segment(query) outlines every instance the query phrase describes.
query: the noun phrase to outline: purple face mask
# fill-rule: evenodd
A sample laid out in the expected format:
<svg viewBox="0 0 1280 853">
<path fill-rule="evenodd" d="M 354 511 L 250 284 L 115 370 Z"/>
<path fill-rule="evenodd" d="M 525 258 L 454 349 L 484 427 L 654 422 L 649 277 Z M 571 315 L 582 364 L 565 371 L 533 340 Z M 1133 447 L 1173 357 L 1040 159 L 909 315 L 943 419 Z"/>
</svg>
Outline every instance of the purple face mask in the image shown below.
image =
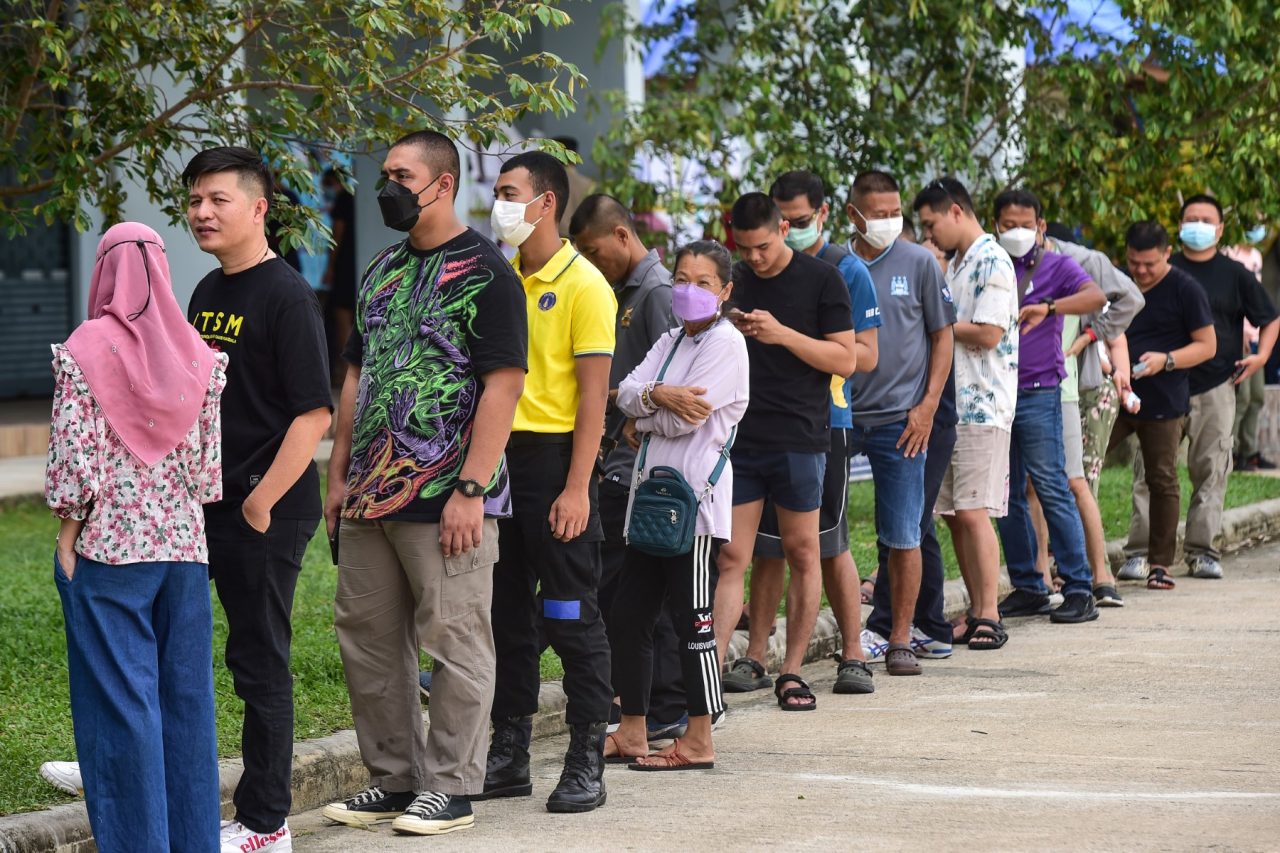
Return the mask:
<svg viewBox="0 0 1280 853">
<path fill-rule="evenodd" d="M 684 322 L 700 322 L 715 316 L 720 304 L 719 296 L 692 283 L 680 282 L 673 285 L 672 298 L 672 309 L 676 318 Z"/>
</svg>

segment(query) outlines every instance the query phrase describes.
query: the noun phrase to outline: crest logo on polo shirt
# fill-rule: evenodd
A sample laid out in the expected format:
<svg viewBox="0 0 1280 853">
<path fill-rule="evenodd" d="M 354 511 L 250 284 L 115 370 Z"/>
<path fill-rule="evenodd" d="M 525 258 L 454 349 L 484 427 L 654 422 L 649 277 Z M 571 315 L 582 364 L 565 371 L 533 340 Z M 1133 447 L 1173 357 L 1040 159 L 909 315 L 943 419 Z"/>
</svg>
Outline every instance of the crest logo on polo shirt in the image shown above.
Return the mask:
<svg viewBox="0 0 1280 853">
<path fill-rule="evenodd" d="M 629 306 L 625 310 L 620 320 L 620 326 L 623 328 L 630 328 L 631 320 L 634 308 Z"/>
<path fill-rule="evenodd" d="M 903 276 L 893 276 L 891 279 L 891 295 L 896 296 L 905 296 L 909 295 L 909 285 L 907 277 Z"/>
<path fill-rule="evenodd" d="M 539 309 L 543 311 L 549 311 L 556 303 L 556 296 L 554 292 L 546 292 L 539 298 L 538 305 Z"/>
</svg>

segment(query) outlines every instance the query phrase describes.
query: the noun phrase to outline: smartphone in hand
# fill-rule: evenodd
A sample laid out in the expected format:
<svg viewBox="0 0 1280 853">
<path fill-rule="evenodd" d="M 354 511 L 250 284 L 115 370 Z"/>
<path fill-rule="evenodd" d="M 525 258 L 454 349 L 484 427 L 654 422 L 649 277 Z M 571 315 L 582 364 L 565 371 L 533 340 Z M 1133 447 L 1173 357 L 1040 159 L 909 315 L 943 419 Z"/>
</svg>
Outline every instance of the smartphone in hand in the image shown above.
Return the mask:
<svg viewBox="0 0 1280 853">
<path fill-rule="evenodd" d="M 339 536 L 341 521 L 339 520 L 335 525 L 332 533 L 329 537 L 329 543 L 331 552 L 332 562 L 335 566 L 339 565 Z"/>
<path fill-rule="evenodd" d="M 1231 380 L 1233 384 L 1237 382 L 1244 373 L 1248 366 L 1243 363 L 1241 363 L 1236 365 L 1235 369 L 1231 377 Z"/>
</svg>

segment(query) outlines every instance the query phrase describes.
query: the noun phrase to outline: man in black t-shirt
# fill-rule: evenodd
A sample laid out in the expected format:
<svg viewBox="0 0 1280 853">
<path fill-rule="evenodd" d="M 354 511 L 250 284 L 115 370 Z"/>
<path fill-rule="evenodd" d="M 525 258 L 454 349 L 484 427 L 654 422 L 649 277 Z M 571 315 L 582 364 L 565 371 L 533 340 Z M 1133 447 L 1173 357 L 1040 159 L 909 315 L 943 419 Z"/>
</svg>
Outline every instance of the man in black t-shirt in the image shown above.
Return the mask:
<svg viewBox="0 0 1280 853">
<path fill-rule="evenodd" d="M 187 218 L 199 247 L 217 258 L 220 266 L 198 284 L 189 303 L 188 318 L 211 347 L 229 354 L 228 382 L 221 401 L 224 486 L 222 502 L 205 506 L 210 572 L 229 623 L 225 659 L 245 708 L 242 738 L 244 770 L 234 795 L 235 817 L 222 830 L 223 851 L 292 849 L 286 818 L 291 807 L 291 766 L 293 747 L 293 694 L 290 668 L 291 610 L 302 557 L 321 517 L 318 475 L 313 461 L 318 443 L 330 425 L 331 409 L 325 338 L 318 301 L 307 282 L 268 246 L 265 227 L 273 191 L 271 176 L 257 153 L 243 148 L 213 148 L 195 155 L 182 175 L 189 192 Z"/>
<path fill-rule="evenodd" d="M 435 131 L 418 131 L 399 139 L 387 152 L 379 201 L 385 225 L 409 236 L 381 252 L 366 269 L 358 294 L 355 327 L 344 353 L 347 363 L 330 466 L 325 514 L 331 536 L 341 532 L 335 621 L 361 754 L 371 777 L 368 790 L 324 808 L 324 817 L 358 827 L 390 819 L 395 831 L 429 836 L 473 825 L 469 796 L 483 792 L 489 714 L 494 694 L 496 658 L 490 616 L 494 564 L 498 556 L 498 518 L 511 515 L 511 494 L 503 452 L 524 382 L 528 339 L 524 294 L 512 268 L 491 241 L 459 222 L 454 209 L 461 167 L 455 143 Z M 433 658 L 432 724 L 425 737 L 418 699 L 418 646 Z"/>
<path fill-rule="evenodd" d="M 1143 491 L 1150 493 L 1150 572 L 1148 588 L 1171 589 L 1174 584 L 1167 572 L 1176 551 L 1179 508 L 1178 451 L 1186 416 L 1192 407 L 1187 371 L 1213 356 L 1215 345 L 1213 319 L 1204 292 L 1190 276 L 1170 265 L 1168 235 L 1164 228 L 1154 221 L 1132 224 L 1126 235 L 1129 274 L 1142 292 L 1146 302 L 1127 330 L 1128 351 L 1136 357 L 1129 382 L 1121 385 L 1121 409 L 1108 442 L 1112 448 L 1132 434 L 1137 434 L 1144 467 Z M 1136 517 L 1139 483 L 1135 482 L 1134 511 Z"/>
<path fill-rule="evenodd" d="M 729 314 L 746 337 L 750 362 L 751 403 L 740 425 L 732 454 L 734 472 L 732 541 L 721 547 L 714 621 L 721 661 L 742 611 L 744 573 L 751 558 L 765 499 L 773 498 L 785 557 L 790 567 L 786 656 L 775 689 L 783 710 L 810 710 L 817 700 L 798 674 L 821 604 L 821 578 L 818 513 L 827 453 L 830 447 L 830 376 L 850 376 L 857 365 L 849 291 L 836 267 L 787 246 L 784 239 L 790 227 L 769 195 L 750 192 L 736 201 L 731 212 L 732 235 L 743 261 L 734 269 L 734 300 L 741 313 Z"/>
<path fill-rule="evenodd" d="M 1210 579 L 1222 577 L 1221 554 L 1213 544 L 1220 527 L 1231 457 L 1235 407 L 1235 387 L 1265 365 L 1280 333 L 1280 319 L 1257 279 L 1242 266 L 1216 250 L 1223 231 L 1222 206 L 1210 195 L 1196 195 L 1183 204 L 1179 236 L 1184 250 L 1172 256 L 1171 265 L 1190 274 L 1207 294 L 1216 334 L 1216 353 L 1189 373 L 1191 404 L 1184 432 L 1189 441 L 1187 463 L 1193 491 L 1185 529 L 1184 554 L 1191 576 Z M 1126 550 L 1127 561 L 1121 572 L 1127 576 L 1142 575 L 1148 535 L 1145 494 L 1139 487 Z M 1243 322 L 1246 318 L 1261 330 L 1257 354 L 1244 353 Z M 1136 471 L 1135 482 L 1142 480 Z"/>
</svg>

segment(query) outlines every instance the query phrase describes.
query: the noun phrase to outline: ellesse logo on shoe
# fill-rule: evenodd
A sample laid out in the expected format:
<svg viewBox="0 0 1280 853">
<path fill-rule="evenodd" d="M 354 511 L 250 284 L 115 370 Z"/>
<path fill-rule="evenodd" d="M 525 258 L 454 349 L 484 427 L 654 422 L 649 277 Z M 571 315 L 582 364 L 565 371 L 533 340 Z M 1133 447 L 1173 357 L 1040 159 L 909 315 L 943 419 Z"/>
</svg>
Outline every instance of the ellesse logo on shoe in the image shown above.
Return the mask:
<svg viewBox="0 0 1280 853">
<path fill-rule="evenodd" d="M 289 831 L 287 827 L 283 827 L 272 834 L 260 834 L 252 836 L 244 843 L 240 844 L 240 848 L 243 853 L 251 853 L 264 849 L 275 842 L 289 836 Z"/>
</svg>

